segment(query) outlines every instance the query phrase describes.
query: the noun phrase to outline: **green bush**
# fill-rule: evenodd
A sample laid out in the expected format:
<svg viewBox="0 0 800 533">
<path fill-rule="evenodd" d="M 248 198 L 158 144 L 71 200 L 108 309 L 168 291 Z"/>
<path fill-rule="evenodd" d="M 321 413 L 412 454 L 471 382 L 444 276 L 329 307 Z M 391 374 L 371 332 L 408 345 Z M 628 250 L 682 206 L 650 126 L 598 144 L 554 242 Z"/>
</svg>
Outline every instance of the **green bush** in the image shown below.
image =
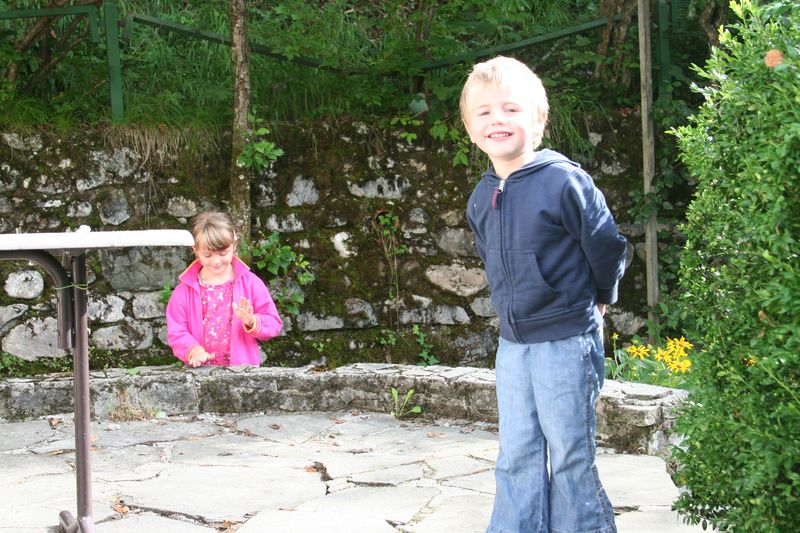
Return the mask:
<svg viewBox="0 0 800 533">
<path fill-rule="evenodd" d="M 674 507 L 693 523 L 709 524 L 721 531 L 771 533 L 800 531 L 800 290 L 800 49 L 800 6 L 786 2 L 758 6 L 747 0 L 731 5 L 740 20 L 725 31 L 719 47 L 699 73 L 710 82 L 702 91 L 706 102 L 688 125 L 675 130 L 684 162 L 698 181 L 697 193 L 688 210 L 685 232 L 688 240 L 680 263 L 681 311 L 688 336 L 698 342 L 690 378 L 691 400 L 678 420 L 677 430 L 686 438 L 674 454 L 678 464 L 676 478 L 683 490 Z"/>
</svg>

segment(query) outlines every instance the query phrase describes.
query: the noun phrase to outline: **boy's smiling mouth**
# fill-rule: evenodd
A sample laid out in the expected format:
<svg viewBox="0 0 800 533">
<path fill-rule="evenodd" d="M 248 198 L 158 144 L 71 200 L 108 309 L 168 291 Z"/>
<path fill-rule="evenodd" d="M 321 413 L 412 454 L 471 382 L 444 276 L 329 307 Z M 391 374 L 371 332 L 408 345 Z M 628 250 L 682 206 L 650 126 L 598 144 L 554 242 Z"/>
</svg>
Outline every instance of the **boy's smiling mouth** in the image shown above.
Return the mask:
<svg viewBox="0 0 800 533">
<path fill-rule="evenodd" d="M 493 133 L 489 133 L 488 138 L 493 139 L 506 138 L 511 136 L 512 134 L 509 132 L 497 132 Z"/>
</svg>

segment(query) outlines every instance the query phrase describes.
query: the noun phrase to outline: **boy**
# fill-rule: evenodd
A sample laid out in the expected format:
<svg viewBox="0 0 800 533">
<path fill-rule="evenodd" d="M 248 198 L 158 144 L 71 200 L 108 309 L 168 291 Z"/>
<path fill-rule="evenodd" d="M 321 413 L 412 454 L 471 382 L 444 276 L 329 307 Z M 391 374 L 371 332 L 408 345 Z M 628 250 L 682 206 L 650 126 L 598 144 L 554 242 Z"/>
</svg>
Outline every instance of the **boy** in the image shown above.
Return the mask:
<svg viewBox="0 0 800 533">
<path fill-rule="evenodd" d="M 461 117 L 471 141 L 490 157 L 491 164 L 469 199 L 467 218 L 476 238 L 477 250 L 485 265 L 493 306 L 500 319 L 500 336 L 496 359 L 496 375 L 500 449 L 495 469 L 496 491 L 493 513 L 486 533 L 616 533 L 613 510 L 599 479 L 595 464 L 595 404 L 605 374 L 601 327 L 606 305 L 616 302 L 618 282 L 623 273 L 626 248 L 603 197 L 588 174 L 558 152 L 545 149 L 538 152 L 548 115 L 547 96 L 539 78 L 524 64 L 512 58 L 498 57 L 474 66 L 460 96 Z"/>
</svg>

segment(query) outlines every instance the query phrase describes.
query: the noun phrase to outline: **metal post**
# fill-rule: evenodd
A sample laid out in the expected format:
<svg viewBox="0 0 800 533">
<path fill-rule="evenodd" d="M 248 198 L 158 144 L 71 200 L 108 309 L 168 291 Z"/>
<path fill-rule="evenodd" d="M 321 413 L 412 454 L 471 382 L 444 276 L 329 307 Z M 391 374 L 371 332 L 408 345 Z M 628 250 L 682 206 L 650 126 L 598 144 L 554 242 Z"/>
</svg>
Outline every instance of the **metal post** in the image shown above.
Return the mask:
<svg viewBox="0 0 800 533">
<path fill-rule="evenodd" d="M 657 240 L 655 206 L 650 205 L 650 196 L 653 191 L 652 181 L 655 172 L 654 151 L 654 132 L 651 112 L 652 108 L 652 86 L 650 36 L 650 19 L 649 0 L 638 0 L 638 18 L 640 69 L 641 101 L 643 159 L 643 174 L 645 202 L 650 214 L 645 226 L 646 268 L 647 290 L 648 318 L 653 325 L 658 323 L 657 307 L 659 298 Z M 650 343 L 655 342 L 651 332 Z"/>
<path fill-rule="evenodd" d="M 115 123 L 124 123 L 124 115 L 122 86 L 121 65 L 119 43 L 118 12 L 117 5 L 112 1 L 103 2 L 107 55 L 107 60 L 109 71 L 109 82 L 111 102 L 112 120 Z"/>
<path fill-rule="evenodd" d="M 73 298 L 74 336 L 74 392 L 77 499 L 77 531 L 84 533 L 91 533 L 95 531 L 92 515 L 91 463 L 90 450 L 91 435 L 88 339 L 87 297 L 85 253 L 80 252 L 71 257 L 71 266 Z M 70 525 L 70 529 L 76 526 Z"/>
</svg>

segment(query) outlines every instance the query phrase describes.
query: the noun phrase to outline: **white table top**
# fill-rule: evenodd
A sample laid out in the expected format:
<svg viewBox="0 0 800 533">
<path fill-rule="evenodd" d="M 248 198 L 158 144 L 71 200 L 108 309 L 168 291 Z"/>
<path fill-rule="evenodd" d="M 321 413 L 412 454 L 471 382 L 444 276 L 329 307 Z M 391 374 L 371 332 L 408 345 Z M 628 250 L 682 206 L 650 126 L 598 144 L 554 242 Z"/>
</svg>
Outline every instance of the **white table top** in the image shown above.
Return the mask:
<svg viewBox="0 0 800 533">
<path fill-rule="evenodd" d="M 85 250 L 107 248 L 141 247 L 154 246 L 193 246 L 194 240 L 191 233 L 187 230 L 167 229 L 120 231 L 100 231 L 94 232 L 83 226 L 76 231 L 60 233 L 26 233 L 0 234 L 0 250 L 8 251 L 17 250 Z"/>
</svg>

